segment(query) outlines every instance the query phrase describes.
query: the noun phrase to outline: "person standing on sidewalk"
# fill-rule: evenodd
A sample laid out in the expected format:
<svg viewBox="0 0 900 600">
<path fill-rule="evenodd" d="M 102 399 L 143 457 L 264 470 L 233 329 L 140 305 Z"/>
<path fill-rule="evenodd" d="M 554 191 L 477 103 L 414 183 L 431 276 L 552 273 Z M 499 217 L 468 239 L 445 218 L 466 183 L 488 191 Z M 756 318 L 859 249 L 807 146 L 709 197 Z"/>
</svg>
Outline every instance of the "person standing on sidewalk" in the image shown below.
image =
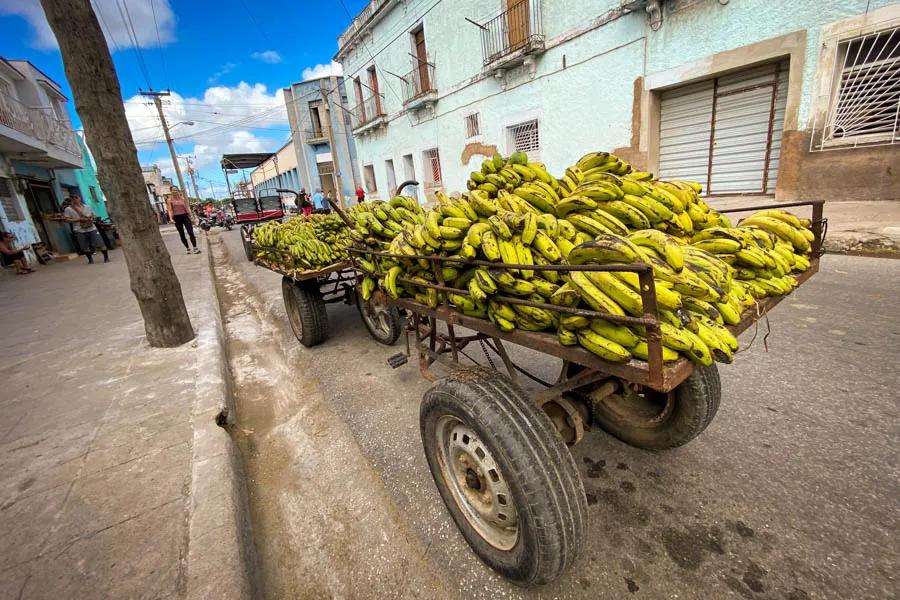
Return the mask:
<svg viewBox="0 0 900 600">
<path fill-rule="evenodd" d="M 87 258 L 89 264 L 93 264 L 93 255 L 96 250 L 100 250 L 103 254 L 105 263 L 109 262 L 108 250 L 104 245 L 94 222 L 95 216 L 91 208 L 85 205 L 79 195 L 73 193 L 70 204 L 63 213 L 65 220 L 72 224 L 76 243 Z"/>
<path fill-rule="evenodd" d="M 186 250 L 186 254 L 198 254 L 201 252 L 198 248 L 187 203 L 184 197 L 176 186 L 172 186 L 171 191 L 166 200 L 167 211 L 170 219 L 175 225 L 177 229 L 182 243 Z M 193 250 L 188 245 L 188 240 L 185 234 L 185 229 L 190 240 Z"/>
</svg>

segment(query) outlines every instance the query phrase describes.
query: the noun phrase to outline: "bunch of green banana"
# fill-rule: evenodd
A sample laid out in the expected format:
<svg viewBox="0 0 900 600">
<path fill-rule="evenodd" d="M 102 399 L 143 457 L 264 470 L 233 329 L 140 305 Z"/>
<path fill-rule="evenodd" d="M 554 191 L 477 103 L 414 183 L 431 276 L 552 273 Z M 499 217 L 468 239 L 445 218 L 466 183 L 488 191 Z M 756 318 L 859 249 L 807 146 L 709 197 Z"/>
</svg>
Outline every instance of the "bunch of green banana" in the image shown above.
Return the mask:
<svg viewBox="0 0 900 600">
<path fill-rule="evenodd" d="M 592 319 L 559 310 L 521 305 L 509 299 L 517 298 L 556 307 L 583 308 L 614 315 L 643 316 L 642 284 L 637 272 L 540 270 L 534 265 L 614 265 L 645 263 L 651 267 L 661 326 L 664 360 L 675 360 L 682 356 L 703 365 L 716 361 L 730 362 L 738 343 L 726 325 L 738 325 L 744 312 L 763 296 L 788 293 L 796 283 L 790 274 L 809 268 L 810 225 L 783 211 L 760 211 L 734 227 L 727 217 L 713 210 L 700 198 L 701 186 L 693 182 L 656 180 L 651 173 L 637 171 L 614 154 L 594 152 L 585 155 L 557 178 L 522 153 L 489 158 L 469 177 L 466 193 L 452 199 L 438 191 L 434 207 L 423 213 L 399 197 L 386 204 L 399 213 L 402 206 L 411 212 L 395 220 L 384 203 L 366 203 L 357 209 L 355 239 L 396 254 L 397 258 L 359 261 L 366 274 L 363 292 L 370 294 L 376 284 L 396 299 L 404 295 L 434 308 L 442 298 L 433 285 L 448 286 L 460 291 L 447 295 L 451 305 L 466 315 L 488 319 L 503 330 L 556 331 L 560 344 L 579 345 L 609 361 L 647 360 L 646 331 L 610 320 Z M 495 263 L 495 268 L 471 265 L 473 259 Z M 425 257 L 435 255 L 451 259 L 436 265 Z"/>
<path fill-rule="evenodd" d="M 347 259 L 348 255 L 346 248 L 352 239 L 350 231 L 338 215 L 313 214 L 294 217 L 286 222 L 270 221 L 254 229 L 252 235 L 255 244 L 264 248 L 257 250 L 257 258 L 283 271 L 297 274 L 304 271 L 317 270 Z"/>
</svg>

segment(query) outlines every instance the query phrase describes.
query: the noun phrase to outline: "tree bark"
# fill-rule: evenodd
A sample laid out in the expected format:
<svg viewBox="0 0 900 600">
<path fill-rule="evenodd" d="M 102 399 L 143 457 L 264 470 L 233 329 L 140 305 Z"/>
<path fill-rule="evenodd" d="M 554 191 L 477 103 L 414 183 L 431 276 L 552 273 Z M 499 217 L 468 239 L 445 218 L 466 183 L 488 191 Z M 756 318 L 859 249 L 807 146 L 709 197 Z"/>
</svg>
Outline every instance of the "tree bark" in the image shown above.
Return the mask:
<svg viewBox="0 0 900 600">
<path fill-rule="evenodd" d="M 180 284 L 150 206 L 137 155 L 137 151 L 127 121 L 118 78 L 103 34 L 89 0 L 41 0 L 45 14 L 60 46 L 66 75 L 73 92 L 75 106 L 84 127 L 86 138 L 97 163 L 97 178 L 108 199 L 108 207 L 119 231 L 130 278 L 131 289 L 137 299 L 143 318 L 148 342 L 155 347 L 174 347 L 193 339 L 194 333 L 185 305 Z"/>
</svg>

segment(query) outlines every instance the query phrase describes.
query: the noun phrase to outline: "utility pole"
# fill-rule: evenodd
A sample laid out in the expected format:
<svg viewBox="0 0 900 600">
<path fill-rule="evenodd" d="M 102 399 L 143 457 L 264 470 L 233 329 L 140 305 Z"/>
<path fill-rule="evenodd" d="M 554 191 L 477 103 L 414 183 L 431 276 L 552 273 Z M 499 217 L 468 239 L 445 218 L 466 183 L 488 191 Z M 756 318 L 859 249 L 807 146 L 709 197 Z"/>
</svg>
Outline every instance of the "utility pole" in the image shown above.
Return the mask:
<svg viewBox="0 0 900 600">
<path fill-rule="evenodd" d="M 197 201 L 200 203 L 201 199 L 199 191 L 194 175 L 195 175 L 195 171 L 191 162 L 189 156 L 186 160 L 189 174 Z"/>
<path fill-rule="evenodd" d="M 154 103 L 158 111 L 159 117 L 168 146 L 173 164 L 179 184 L 179 188 L 182 194 L 186 195 L 187 191 L 181 171 L 172 139 L 162 106 L 161 97 L 170 95 L 170 92 L 159 92 L 147 91 L 149 92 L 139 91 L 142 96 L 152 97 Z"/>
<path fill-rule="evenodd" d="M 333 176 L 335 180 L 335 184 L 337 188 L 338 198 L 341 208 L 347 208 L 343 191 L 342 178 L 338 158 L 338 154 L 334 139 L 332 123 L 332 115 L 328 93 L 324 91 L 323 80 L 319 79 L 320 93 L 324 101 L 327 114 L 327 131 L 332 158 Z M 344 115 L 340 115 L 341 120 Z"/>
</svg>

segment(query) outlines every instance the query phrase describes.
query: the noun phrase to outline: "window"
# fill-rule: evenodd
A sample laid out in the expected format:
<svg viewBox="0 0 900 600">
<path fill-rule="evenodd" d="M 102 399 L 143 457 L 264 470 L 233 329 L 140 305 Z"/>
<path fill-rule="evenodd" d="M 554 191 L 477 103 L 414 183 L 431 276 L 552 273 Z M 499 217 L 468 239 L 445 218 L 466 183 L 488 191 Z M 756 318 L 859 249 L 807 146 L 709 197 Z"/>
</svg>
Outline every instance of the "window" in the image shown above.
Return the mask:
<svg viewBox="0 0 900 600">
<path fill-rule="evenodd" d="M 89 190 L 91 197 L 91 198 L 94 203 L 98 203 L 99 199 L 96 188 L 93 186 L 89 186 Z"/>
<path fill-rule="evenodd" d="M 364 165 L 364 177 L 366 189 L 367 193 L 376 193 L 377 189 L 375 173 L 373 165 Z"/>
<path fill-rule="evenodd" d="M 851 144 L 878 142 L 896 143 L 900 141 L 898 134 L 898 108 L 900 101 L 900 27 L 891 30 L 863 35 L 840 43 L 837 50 L 834 77 L 833 94 L 825 125 L 825 141 L 837 144 Z"/>
<path fill-rule="evenodd" d="M 388 190 L 389 194 L 394 194 L 397 186 L 396 175 L 393 160 L 388 158 L 385 162 L 385 169 L 386 173 Z"/>
<path fill-rule="evenodd" d="M 442 186 L 442 179 L 439 152 L 436 148 L 423 151 L 423 160 L 425 167 L 426 184 L 431 187 L 438 187 Z"/>
<path fill-rule="evenodd" d="M 5 79 L 0 79 L 0 94 L 4 95 L 10 98 L 13 96 L 11 87 L 8 81 L 4 80 Z"/>
<path fill-rule="evenodd" d="M 467 138 L 472 138 L 480 135 L 479 113 L 473 113 L 465 117 L 466 135 Z"/>
<path fill-rule="evenodd" d="M 371 91 L 374 101 L 373 109 L 374 111 L 373 116 L 383 114 L 380 98 L 379 85 L 376 71 L 376 67 L 373 65 L 367 69 L 368 77 L 368 85 Z"/>
<path fill-rule="evenodd" d="M 10 221 L 21 221 L 25 218 L 20 209 L 16 194 L 12 182 L 9 178 L 0 177 L 0 204 L 6 217 Z"/>
<path fill-rule="evenodd" d="M 539 160 L 540 144 L 538 122 L 536 119 L 514 125 L 507 128 L 507 146 L 511 152 L 525 152 L 528 156 L 529 160 L 535 162 Z"/>
<path fill-rule="evenodd" d="M 311 136 L 313 138 L 325 137 L 323 132 L 320 109 L 321 102 L 317 100 L 318 101 L 309 102 L 310 124 Z"/>
</svg>

